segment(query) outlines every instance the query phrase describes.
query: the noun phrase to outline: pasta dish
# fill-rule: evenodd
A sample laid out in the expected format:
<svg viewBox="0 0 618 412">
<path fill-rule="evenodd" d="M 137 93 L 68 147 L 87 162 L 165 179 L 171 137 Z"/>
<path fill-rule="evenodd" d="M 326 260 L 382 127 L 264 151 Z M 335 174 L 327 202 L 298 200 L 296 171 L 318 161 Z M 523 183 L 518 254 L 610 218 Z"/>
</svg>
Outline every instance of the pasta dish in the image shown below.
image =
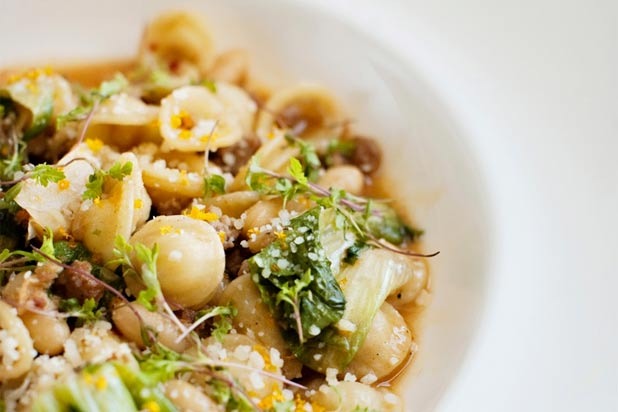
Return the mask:
<svg viewBox="0 0 618 412">
<path fill-rule="evenodd" d="M 309 82 L 270 90 L 251 76 L 245 50 L 216 51 L 207 28 L 193 12 L 167 12 L 146 25 L 136 60 L 114 66 L 94 65 L 80 69 L 40 68 L 0 71 L 0 411 L 314 411 L 399 411 L 405 408 L 393 384 L 417 352 L 412 321 L 429 299 L 426 256 L 417 251 L 421 231 L 408 224 L 379 182 L 381 151 L 378 141 L 358 134 L 329 89 Z"/>
</svg>

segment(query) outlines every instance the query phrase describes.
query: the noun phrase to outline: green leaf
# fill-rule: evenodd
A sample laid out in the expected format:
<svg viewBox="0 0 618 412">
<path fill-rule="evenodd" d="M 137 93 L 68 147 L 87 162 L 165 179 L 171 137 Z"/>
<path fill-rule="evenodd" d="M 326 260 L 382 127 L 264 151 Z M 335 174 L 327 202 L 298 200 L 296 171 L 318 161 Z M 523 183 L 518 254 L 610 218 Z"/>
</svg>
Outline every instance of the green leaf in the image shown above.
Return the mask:
<svg viewBox="0 0 618 412">
<path fill-rule="evenodd" d="M 56 183 L 66 178 L 65 174 L 61 169 L 56 166 L 48 165 L 44 163 L 36 165 L 32 171 L 27 174 L 39 184 L 45 187 L 47 187 L 50 182 Z"/>
<path fill-rule="evenodd" d="M 85 200 L 89 199 L 93 200 L 101 197 L 103 193 L 103 189 L 105 174 L 102 170 L 97 170 L 89 176 L 88 181 L 85 185 L 86 189 L 81 197 Z"/>
<path fill-rule="evenodd" d="M 80 319 L 86 323 L 91 323 L 104 318 L 106 312 L 104 307 L 99 307 L 94 298 L 87 298 L 81 305 L 78 299 L 74 298 L 60 300 L 59 308 L 62 312 L 66 312 L 70 317 L 74 317 Z"/>
<path fill-rule="evenodd" d="M 293 219 L 276 242 L 272 243 L 248 261 L 252 280 L 257 284 L 262 298 L 282 328 L 283 335 L 293 348 L 303 345 L 314 338 L 319 331 L 338 321 L 343 314 L 346 302 L 340 287 L 336 281 L 331 268 L 331 263 L 326 256 L 320 240 L 319 219 L 323 209 L 316 207 Z"/>
<path fill-rule="evenodd" d="M 77 260 L 82 261 L 87 261 L 91 259 L 92 255 L 90 251 L 81 243 L 72 241 L 66 241 L 62 240 L 54 242 L 55 257 L 63 263 L 70 264 Z"/>
<path fill-rule="evenodd" d="M 225 186 L 226 182 L 223 176 L 214 174 L 204 178 L 204 197 L 210 197 L 216 194 L 225 194 Z"/>
<path fill-rule="evenodd" d="M 106 81 L 102 82 L 98 89 L 93 90 L 92 94 L 97 96 L 102 99 L 105 99 L 119 93 L 129 85 L 128 81 L 121 73 L 116 73 L 113 79 Z"/>
<path fill-rule="evenodd" d="M 124 162 L 126 163 L 115 162 L 110 168 L 107 173 L 110 177 L 115 179 L 119 181 L 123 181 L 124 177 L 128 176 L 132 173 L 133 167 L 132 162 Z"/>
<path fill-rule="evenodd" d="M 138 293 L 137 302 L 141 304 L 150 311 L 155 311 L 157 300 L 163 300 L 163 295 L 157 275 L 156 261 L 157 261 L 159 250 L 158 244 L 155 244 L 152 249 L 140 243 L 135 243 L 134 248 L 138 260 L 142 263 L 141 270 L 141 279 L 146 288 Z"/>
<path fill-rule="evenodd" d="M 306 177 L 302 166 L 299 160 L 295 158 L 290 158 L 290 163 L 288 169 L 289 174 L 296 179 L 296 181 L 302 185 L 307 185 L 308 181 Z"/>
<path fill-rule="evenodd" d="M 202 81 L 202 86 L 203 86 L 209 90 L 212 93 L 216 94 L 217 92 L 217 86 L 215 82 L 215 81 L 207 79 Z"/>
</svg>

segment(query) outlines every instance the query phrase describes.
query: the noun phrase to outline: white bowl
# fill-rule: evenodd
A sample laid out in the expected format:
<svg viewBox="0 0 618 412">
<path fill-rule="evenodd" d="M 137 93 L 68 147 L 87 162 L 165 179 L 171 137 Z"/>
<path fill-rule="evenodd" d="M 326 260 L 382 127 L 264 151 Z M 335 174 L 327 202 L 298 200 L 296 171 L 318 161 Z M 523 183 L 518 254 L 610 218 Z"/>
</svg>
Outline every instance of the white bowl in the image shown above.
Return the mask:
<svg viewBox="0 0 618 412">
<path fill-rule="evenodd" d="M 389 52 L 387 47 L 352 29 L 336 17 L 309 7 L 282 1 L 247 2 L 242 0 L 200 1 L 184 1 L 182 8 L 200 10 L 205 14 L 219 49 L 242 47 L 250 52 L 253 74 L 275 87 L 302 81 L 319 82 L 334 90 L 353 119 L 357 131 L 380 138 L 385 152 L 384 173 L 392 178 L 391 192 L 396 192 L 414 219 L 426 232 L 424 243 L 427 251 L 440 250 L 441 254 L 431 260 L 433 296 L 420 328 L 420 351 L 412 366 L 401 381 L 400 391 L 404 394 L 406 410 L 423 411 L 432 410 L 457 372 L 478 325 L 485 298 L 488 260 L 492 253 L 489 238 L 491 219 L 488 215 L 483 180 L 476 171 L 474 158 L 467 148 L 465 138 L 415 71 Z M 108 0 L 94 4 L 80 1 L 63 1 L 62 11 L 56 2 L 21 1 L 4 5 L 3 31 L 19 41 L 0 41 L 0 53 L 3 65 L 36 64 L 81 60 L 127 57 L 135 54 L 141 30 L 148 19 L 159 11 L 178 6 L 166 1 L 133 2 Z"/>
</svg>

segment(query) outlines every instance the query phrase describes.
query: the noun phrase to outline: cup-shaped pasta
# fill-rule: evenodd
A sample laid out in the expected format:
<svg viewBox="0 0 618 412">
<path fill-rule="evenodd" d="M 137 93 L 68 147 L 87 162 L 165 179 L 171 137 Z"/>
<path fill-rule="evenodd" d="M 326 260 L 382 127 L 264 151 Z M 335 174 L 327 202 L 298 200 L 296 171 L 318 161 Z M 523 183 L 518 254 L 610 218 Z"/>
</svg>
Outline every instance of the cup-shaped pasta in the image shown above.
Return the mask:
<svg viewBox="0 0 618 412">
<path fill-rule="evenodd" d="M 220 82 L 212 89 L 202 86 L 187 86 L 176 89 L 168 96 L 162 100 L 159 116 L 160 131 L 164 141 L 162 146 L 163 150 L 177 150 L 187 152 L 203 151 L 207 149 L 214 150 L 221 147 L 230 146 L 239 141 L 251 128 L 256 107 L 254 103 L 242 89 Z"/>
<path fill-rule="evenodd" d="M 137 153 L 140 165 L 143 171 L 143 178 L 144 184 L 154 204 L 159 212 L 165 214 L 176 214 L 185 208 L 192 198 L 202 197 L 204 191 L 202 170 L 204 165 L 204 154 L 175 152 L 161 153 L 154 144 L 144 144 L 138 148 Z"/>
<path fill-rule="evenodd" d="M 351 363 L 347 366 L 346 371 L 352 373 L 359 378 L 373 376 L 378 379 L 388 376 L 408 360 L 411 354 L 412 340 L 411 334 L 404 319 L 398 311 L 389 304 L 385 302 L 377 313 L 373 320 L 370 330 Z"/>
<path fill-rule="evenodd" d="M 393 292 L 389 297 L 387 301 L 397 309 L 402 310 L 409 308 L 411 304 L 415 301 L 421 292 L 427 287 L 428 279 L 428 274 L 426 265 L 424 261 L 419 259 L 411 261 L 410 278 L 403 286 Z"/>
<path fill-rule="evenodd" d="M 204 339 L 201 352 L 211 359 L 229 364 L 228 371 L 247 391 L 254 400 L 260 400 L 271 394 L 276 390 L 281 390 L 281 384 L 279 380 L 265 375 L 263 372 L 281 376 L 281 369 L 283 362 L 278 351 L 274 348 L 264 346 L 254 339 L 243 334 L 227 334 L 219 341 L 212 337 Z"/>
<path fill-rule="evenodd" d="M 179 342 L 176 341 L 182 332 L 178 328 L 170 319 L 157 312 L 151 312 L 138 303 L 131 302 L 131 308 L 124 304 L 116 306 L 112 312 L 112 319 L 115 326 L 126 339 L 136 344 L 141 348 L 145 347 L 142 337 L 142 326 L 147 327 L 155 333 L 159 342 L 173 350 L 179 352 L 183 351 L 190 347 L 191 343 L 191 339 L 185 339 Z M 134 310 L 138 312 L 145 325 L 140 325 L 140 321 L 134 312 Z"/>
<path fill-rule="evenodd" d="M 186 381 L 178 379 L 173 379 L 164 383 L 164 388 L 165 394 L 178 410 L 190 412 L 211 412 L 220 410 L 220 407 L 198 387 Z"/>
<path fill-rule="evenodd" d="M 139 99 L 125 93 L 121 93 L 113 95 L 101 103 L 92 118 L 92 124 L 100 123 L 105 124 L 130 125 L 137 126 L 150 124 L 157 121 L 159 108 L 155 106 L 147 105 Z"/>
<path fill-rule="evenodd" d="M 213 80 L 226 82 L 231 84 L 242 85 L 246 82 L 248 75 L 248 69 L 249 67 L 247 51 L 239 49 L 234 49 L 221 53 L 216 57 L 208 71 L 208 77 Z"/>
<path fill-rule="evenodd" d="M 322 385 L 314 394 L 311 399 L 324 408 L 325 412 L 351 412 L 361 410 L 372 410 L 386 412 L 397 412 L 402 411 L 402 404 L 400 398 L 394 394 L 386 390 L 382 390 L 357 382 L 340 382 L 333 386 Z"/>
<path fill-rule="evenodd" d="M 248 209 L 252 207 L 259 200 L 260 196 L 258 193 L 251 191 L 238 191 L 204 199 L 204 204 L 208 207 L 216 207 L 220 209 L 222 213 L 231 217 L 238 218 Z"/>
<path fill-rule="evenodd" d="M 136 228 L 145 222 L 149 215 L 151 205 L 151 201 L 144 187 L 141 174 L 137 159 L 132 153 L 124 153 L 117 160 L 122 163 L 130 162 L 133 166 L 131 174 L 125 177 L 121 181 L 109 178 L 104 185 L 104 195 L 94 201 L 86 201 L 77 212 L 72 223 L 72 232 L 77 240 L 81 240 L 88 249 L 97 254 L 106 262 L 114 257 L 113 253 L 114 241 L 118 235 L 129 238 Z"/>
<path fill-rule="evenodd" d="M 32 179 L 28 179 L 22 183 L 21 189 L 15 200 L 30 216 L 30 221 L 38 233 L 42 233 L 42 228 L 50 228 L 57 235 L 68 232 L 75 215 L 79 209 L 82 201 L 82 197 L 89 175 L 95 171 L 89 162 L 79 160 L 71 163 L 63 169 L 66 178 L 57 183 L 51 182 L 45 187 Z"/>
<path fill-rule="evenodd" d="M 294 130 L 297 135 L 307 138 L 328 134 L 335 138 L 343 132 L 343 117 L 337 102 L 329 90 L 321 86 L 308 84 L 302 84 L 278 91 L 272 95 L 258 117 L 256 129 L 258 136 L 265 142 L 276 126 Z"/>
<path fill-rule="evenodd" d="M 343 165 L 339 166 L 334 166 L 326 170 L 324 174 L 318 179 L 317 184 L 328 189 L 335 188 L 344 190 L 348 193 L 355 195 L 361 195 L 364 187 L 364 175 L 357 167 L 350 165 Z"/>
<path fill-rule="evenodd" d="M 301 365 L 288 348 L 281 335 L 281 331 L 266 305 L 261 300 L 260 293 L 249 274 L 244 274 L 232 281 L 223 291 L 218 301 L 219 304 L 232 304 L 237 310 L 237 314 L 233 320 L 234 327 L 241 333 L 252 336 L 265 346 L 277 349 L 284 360 L 283 372 L 287 378 L 294 378 L 300 376 Z"/>
<path fill-rule="evenodd" d="M 18 317 L 16 309 L 0 299 L 0 382 L 20 377 L 30 369 L 35 353 L 32 340 L 27 329 L 22 320 Z"/>
<path fill-rule="evenodd" d="M 299 153 L 299 149 L 294 145 L 290 145 L 285 138 L 282 130 L 277 129 L 273 134 L 256 152 L 253 156 L 258 160 L 259 166 L 273 172 L 285 174 L 289 165 L 290 157 L 296 157 Z M 246 179 L 248 165 L 241 168 L 231 184 L 229 190 L 232 191 L 246 190 L 247 186 L 245 179 Z"/>
<path fill-rule="evenodd" d="M 163 14 L 152 21 L 146 28 L 140 46 L 140 55 L 142 59 L 147 55 L 154 55 L 158 62 L 166 64 L 170 70 L 181 69 L 183 64 L 188 64 L 204 70 L 208 67 L 213 47 L 210 35 L 201 16 L 193 12 L 177 11 L 172 11 Z"/>
<path fill-rule="evenodd" d="M 184 307 L 198 309 L 204 306 L 211 298 L 222 280 L 225 267 L 225 256 L 221 239 L 213 227 L 206 222 L 181 215 L 174 216 L 160 216 L 150 221 L 134 234 L 130 240 L 131 244 L 140 243 L 152 248 L 156 243 L 159 247 L 159 255 L 157 261 L 157 274 L 163 293 L 168 300 Z M 135 261 L 136 267 L 140 266 L 139 262 Z"/>
<path fill-rule="evenodd" d="M 112 360 L 133 366 L 137 364 L 128 343 L 121 341 L 119 337 L 112 330 L 112 324 L 106 321 L 97 321 L 78 328 L 74 329 L 64 345 L 64 356 L 74 368 L 80 368 L 88 364 L 97 364 Z"/>
<path fill-rule="evenodd" d="M 62 353 L 64 349 L 64 344 L 70 334 L 70 330 L 65 319 L 31 312 L 24 312 L 20 317 L 29 332 L 35 348 L 40 354 L 55 355 Z"/>
</svg>

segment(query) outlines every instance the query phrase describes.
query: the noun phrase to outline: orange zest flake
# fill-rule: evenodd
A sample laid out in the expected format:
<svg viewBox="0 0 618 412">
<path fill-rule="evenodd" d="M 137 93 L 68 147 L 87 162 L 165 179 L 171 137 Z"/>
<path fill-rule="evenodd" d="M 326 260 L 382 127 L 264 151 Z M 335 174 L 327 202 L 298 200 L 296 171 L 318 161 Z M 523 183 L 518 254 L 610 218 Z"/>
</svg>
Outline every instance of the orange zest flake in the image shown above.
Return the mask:
<svg viewBox="0 0 618 412">
<path fill-rule="evenodd" d="M 205 142 L 211 141 L 213 142 L 219 138 L 219 134 L 216 132 L 214 132 L 210 134 L 206 134 L 200 137 L 200 142 L 207 143 Z"/>
<path fill-rule="evenodd" d="M 286 234 L 282 231 L 275 231 L 274 233 L 278 240 L 284 240 L 286 238 Z"/>
<path fill-rule="evenodd" d="M 189 182 L 187 175 L 187 171 L 185 170 L 180 170 L 180 184 L 184 186 L 186 186 L 190 183 Z"/>
<path fill-rule="evenodd" d="M 276 402 L 281 402 L 285 401 L 285 397 L 284 397 L 282 392 L 279 388 L 275 388 L 270 395 L 268 395 L 261 400 L 258 405 L 259 408 L 266 410 L 273 408 Z"/>
<path fill-rule="evenodd" d="M 144 410 L 150 412 L 160 412 L 161 409 L 159 405 L 154 401 L 150 400 L 142 405 L 142 410 Z"/>
<path fill-rule="evenodd" d="M 93 203 L 96 205 L 100 205 L 101 200 L 100 197 L 97 197 L 93 199 Z"/>
<path fill-rule="evenodd" d="M 137 209 L 141 209 L 143 206 L 143 200 L 141 199 L 135 199 L 134 202 L 134 208 Z"/>
<path fill-rule="evenodd" d="M 260 355 L 263 359 L 265 363 L 264 370 L 268 372 L 277 372 L 277 367 L 273 365 L 268 351 L 264 346 L 260 345 L 253 345 L 253 350 L 260 354 Z"/>
<path fill-rule="evenodd" d="M 207 222 L 212 222 L 218 220 L 219 218 L 217 214 L 212 212 L 206 212 L 202 209 L 196 206 L 192 206 L 191 210 L 188 212 L 185 211 L 183 214 L 194 219 L 199 220 L 203 220 Z"/>
<path fill-rule="evenodd" d="M 101 150 L 104 145 L 104 144 L 100 139 L 96 138 L 89 138 L 85 140 L 85 142 L 87 146 L 91 151 L 96 153 L 97 152 Z"/>
<path fill-rule="evenodd" d="M 226 239 L 226 235 L 224 231 L 220 231 L 219 230 L 218 235 L 222 243 L 224 243 Z"/>
<path fill-rule="evenodd" d="M 108 383 L 105 377 L 103 376 L 101 376 L 96 380 L 95 385 L 96 389 L 101 390 L 101 391 L 106 389 L 108 385 Z"/>
<path fill-rule="evenodd" d="M 255 227 L 252 228 L 250 228 L 247 232 L 247 234 L 250 238 L 253 235 L 258 235 L 260 232 L 259 228 Z"/>
<path fill-rule="evenodd" d="M 62 191 L 67 190 L 70 186 L 70 181 L 66 179 L 61 179 L 57 184 L 59 190 Z"/>
<path fill-rule="evenodd" d="M 190 130 L 186 130 L 184 129 L 179 132 L 178 136 L 180 139 L 187 140 L 191 139 L 192 135 L 192 133 Z"/>
<path fill-rule="evenodd" d="M 176 129 L 182 129 L 187 130 L 192 129 L 195 125 L 195 123 L 191 116 L 185 111 L 181 110 L 179 113 L 171 116 L 170 121 L 171 126 Z"/>
<path fill-rule="evenodd" d="M 161 227 L 160 227 L 159 231 L 161 235 L 166 235 L 172 233 L 176 234 L 180 234 L 180 230 L 175 228 L 170 225 L 166 225 Z"/>
</svg>

